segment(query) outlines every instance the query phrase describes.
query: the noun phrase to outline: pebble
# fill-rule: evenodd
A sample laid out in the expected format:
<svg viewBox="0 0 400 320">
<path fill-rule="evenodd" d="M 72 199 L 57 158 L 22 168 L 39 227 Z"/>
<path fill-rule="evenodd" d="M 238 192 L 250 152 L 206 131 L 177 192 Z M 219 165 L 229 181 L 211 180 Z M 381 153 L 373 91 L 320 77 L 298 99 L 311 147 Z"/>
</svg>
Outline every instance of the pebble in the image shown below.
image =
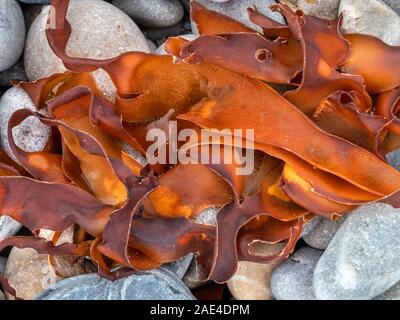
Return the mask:
<svg viewBox="0 0 400 320">
<path fill-rule="evenodd" d="M 271 287 L 274 297 L 278 300 L 315 300 L 312 283 L 314 269 L 323 252 L 323 251 L 314 249 L 309 247 L 305 247 L 300 249 L 276 268 L 273 272 L 271 278 Z"/>
<path fill-rule="evenodd" d="M 229 289 L 234 298 L 238 300 L 272 300 L 273 296 L 271 288 L 270 278 L 273 271 L 280 263 L 279 261 L 266 264 L 244 261 L 240 261 L 238 264 L 238 268 L 235 274 L 227 283 Z M 283 244 L 275 244 L 255 243 L 253 246 L 253 252 L 260 255 L 271 255 L 280 252 L 284 246 Z"/>
<path fill-rule="evenodd" d="M 182 20 L 184 14 L 184 10 L 179 0 L 113 0 L 113 4 L 132 18 L 137 23 L 143 26 L 155 28 L 173 26 Z"/>
<path fill-rule="evenodd" d="M 21 249 L 14 247 L 11 251 L 8 259 L 5 271 L 5 275 L 11 285 L 16 291 L 18 297 L 27 300 L 33 300 L 39 293 L 48 288 L 58 281 L 65 278 L 57 275 L 49 263 L 48 259 L 48 255 L 43 254 L 39 254 L 34 250 L 29 248 Z M 68 277 L 86 273 L 89 266 L 86 262 L 84 258 L 78 258 L 75 262 L 73 257 L 55 257 L 55 265 L 59 273 L 64 276 Z M 71 229 L 67 229 L 59 240 L 57 244 L 72 241 L 72 234 Z M 46 234 L 42 232 L 41 236 L 45 237 Z M 14 298 L 7 294 L 8 299 Z"/>
<path fill-rule="evenodd" d="M 315 0 L 309 1 L 311 0 L 279 0 L 279 2 L 285 4 L 289 5 L 292 9 L 296 10 L 300 9 L 306 14 L 314 16 L 325 19 L 329 19 L 333 20 L 338 18 L 338 12 L 339 4 L 340 0 Z"/>
<path fill-rule="evenodd" d="M 339 13 L 343 15 L 342 31 L 345 33 L 360 33 L 375 36 L 390 45 L 396 46 L 400 45 L 400 24 L 400 16 L 381 1 L 379 0 L 365 0 L 361 1 L 357 0 L 341 0 L 339 8 Z"/>
<path fill-rule="evenodd" d="M 187 40 L 191 41 L 197 38 L 198 36 L 199 35 L 189 34 L 183 34 L 185 35 L 180 35 L 178 36 Z M 163 43 L 163 44 L 159 46 L 156 50 L 156 53 L 161 55 L 165 55 L 166 53 L 164 49 L 164 47 L 166 42 Z"/>
<path fill-rule="evenodd" d="M 343 216 L 335 221 L 331 221 L 327 219 L 323 218 L 319 219 L 318 223 L 313 230 L 303 237 L 304 241 L 310 246 L 316 249 L 326 249 L 339 228 L 346 218 L 346 216 Z"/>
<path fill-rule="evenodd" d="M 0 241 L 1 241 L 11 236 L 13 236 L 18 233 L 18 231 L 22 228 L 21 224 L 10 217 L 8 216 L 4 216 L 0 217 Z"/>
<path fill-rule="evenodd" d="M 383 293 L 400 281 L 400 228 L 400 209 L 395 209 L 388 204 L 376 203 L 359 207 L 348 216 L 334 237 L 319 261 L 314 272 L 313 283 L 315 297 L 321 299 L 334 300 L 338 299 L 343 300 L 351 299 L 360 300 L 369 300 Z"/>
<path fill-rule="evenodd" d="M 27 78 L 23 61 L 19 60 L 14 66 L 4 71 L 0 72 L 0 86 L 8 87 L 12 86 L 10 81 L 13 80 L 23 81 L 27 81 Z"/>
<path fill-rule="evenodd" d="M 304 226 L 302 232 L 301 237 L 303 237 L 303 238 L 313 231 L 319 223 L 322 218 L 318 216 L 317 216 L 312 219 L 312 220 L 307 222 Z"/>
<path fill-rule="evenodd" d="M 248 26 L 249 27 L 261 32 L 261 28 L 251 22 L 248 17 L 247 8 L 252 7 L 255 5 L 260 12 L 269 17 L 281 23 L 286 24 L 281 14 L 277 12 L 272 12 L 269 8 L 269 6 L 277 3 L 273 0 L 231 0 L 227 2 L 216 2 L 209 0 L 198 0 L 199 4 L 200 3 L 210 10 L 215 11 L 230 17 Z M 194 23 L 192 25 L 193 33 L 198 35 L 198 30 Z"/>
<path fill-rule="evenodd" d="M 387 160 L 393 167 L 399 171 L 400 171 L 400 149 L 396 149 L 398 150 L 395 150 L 386 155 L 387 159 Z"/>
<path fill-rule="evenodd" d="M 36 300 L 196 300 L 184 283 L 171 272 L 164 269 L 155 269 L 147 272 L 139 272 L 128 277 L 112 282 L 105 279 L 101 278 L 96 274 L 89 274 L 73 277 L 59 282 L 38 296 Z"/>
<path fill-rule="evenodd" d="M 35 111 L 36 109 L 28 94 L 21 88 L 15 87 L 11 87 L 0 99 L 0 127 L 1 147 L 7 152 L 10 157 L 15 158 L 9 146 L 7 129 L 9 120 L 13 113 L 17 110 L 25 108 Z M 26 152 L 31 152 L 42 151 L 46 145 L 51 133 L 51 129 L 47 126 L 43 124 L 37 119 L 33 117 L 30 117 L 26 119 L 19 125 L 13 129 L 13 138 L 17 145 Z"/>
<path fill-rule="evenodd" d="M 100 0 L 71 0 L 67 16 L 72 28 L 72 33 L 67 45 L 67 52 L 70 56 L 100 59 L 112 58 L 128 51 L 139 51 L 146 52 L 150 51 L 145 37 L 138 27 L 127 15 L 111 4 Z M 45 28 L 49 10 L 47 5 L 33 23 L 28 33 L 25 51 L 25 65 L 28 79 L 32 81 L 58 73 L 66 70 L 61 61 L 55 55 L 49 46 L 45 33 Z M 103 70 L 100 69 L 94 72 L 94 77 L 103 95 L 113 100 L 115 96 L 115 87 L 109 77 Z"/>
<path fill-rule="evenodd" d="M 4 71 L 11 67 L 17 62 L 23 51 L 25 38 L 25 29 L 24 18 L 19 3 L 15 0 L 2 0 L 0 3 L 0 71 Z"/>
<path fill-rule="evenodd" d="M 168 263 L 163 265 L 163 268 L 167 269 L 175 274 L 178 278 L 182 279 L 186 273 L 194 257 L 194 254 L 189 254 L 174 262 Z"/>
</svg>

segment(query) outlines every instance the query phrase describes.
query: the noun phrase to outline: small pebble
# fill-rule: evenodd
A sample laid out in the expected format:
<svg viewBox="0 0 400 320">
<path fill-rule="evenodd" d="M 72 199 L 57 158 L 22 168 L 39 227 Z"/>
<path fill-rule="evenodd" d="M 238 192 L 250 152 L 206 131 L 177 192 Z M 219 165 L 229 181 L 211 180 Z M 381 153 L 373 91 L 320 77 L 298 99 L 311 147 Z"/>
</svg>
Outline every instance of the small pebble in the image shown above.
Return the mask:
<svg viewBox="0 0 400 320">
<path fill-rule="evenodd" d="M 381 1 L 379 0 L 365 0 L 361 1 L 357 0 L 341 0 L 339 8 L 339 13 L 343 15 L 342 30 L 345 33 L 360 33 L 375 36 L 390 45 L 396 46 L 400 45 L 400 16 Z"/>
<path fill-rule="evenodd" d="M 303 238 L 308 235 L 308 234 L 314 230 L 319 223 L 322 218 L 318 216 L 316 216 L 310 221 L 309 221 L 304 225 L 301 236 Z"/>
<path fill-rule="evenodd" d="M 2 149 L 6 151 L 8 155 L 16 160 L 10 148 L 8 141 L 8 134 L 7 129 L 9 120 L 15 111 L 24 108 L 36 111 L 36 108 L 28 95 L 22 88 L 12 87 L 0 98 L 0 129 L 1 145 Z M 19 125 L 13 129 L 13 138 L 17 145 L 26 152 L 34 152 L 43 150 L 47 143 L 51 133 L 51 129 L 47 126 L 43 124 L 37 119 L 33 117 L 30 117 L 26 119 Z"/>
<path fill-rule="evenodd" d="M 335 221 L 331 221 L 327 219 L 323 218 L 319 219 L 318 223 L 313 230 L 309 232 L 306 236 L 303 237 L 304 241 L 310 246 L 316 249 L 326 249 L 339 228 L 347 216 L 344 215 Z"/>
<path fill-rule="evenodd" d="M 393 167 L 399 171 L 400 171 L 400 149 L 397 149 L 386 155 L 388 161 Z"/>
<path fill-rule="evenodd" d="M 183 8 L 179 0 L 113 0 L 113 4 L 132 18 L 137 23 L 143 26 L 156 28 L 172 26 L 176 24 L 182 20 L 184 12 Z"/>
<path fill-rule="evenodd" d="M 317 264 L 313 279 L 314 294 L 318 299 L 327 300 L 345 300 L 349 299 L 360 300 L 369 300 L 383 293 L 400 281 L 400 228 L 400 209 L 396 209 L 387 204 L 378 203 L 361 206 L 353 211 L 346 219 L 341 226 Z"/>
<path fill-rule="evenodd" d="M 12 67 L 17 62 L 23 51 L 25 42 L 25 27 L 23 14 L 19 4 L 16 0 L 2 0 L 0 3 L 0 71 L 6 70 Z"/>
<path fill-rule="evenodd" d="M 89 274 L 70 278 L 59 282 L 38 296 L 36 300 L 193 300 L 195 299 L 187 287 L 182 282 L 182 281 L 171 272 L 164 269 L 156 269 L 149 271 L 136 273 L 126 278 L 121 279 L 114 282 L 101 278 L 96 274 Z"/>
<path fill-rule="evenodd" d="M 271 279 L 271 287 L 274 297 L 278 300 L 315 300 L 312 283 L 314 269 L 323 252 L 323 251 L 314 249 L 309 247 L 304 247 L 295 252 L 292 256 L 281 264 L 273 271 Z"/>
<path fill-rule="evenodd" d="M 279 261 L 265 264 L 245 261 L 239 261 L 237 270 L 233 277 L 227 282 L 228 288 L 235 299 L 240 300 L 273 300 L 273 295 L 271 289 L 270 277 L 273 271 L 280 263 Z M 275 244 L 255 243 L 253 246 L 253 252 L 259 255 L 268 256 L 280 252 L 284 246 L 283 244 Z"/>
</svg>

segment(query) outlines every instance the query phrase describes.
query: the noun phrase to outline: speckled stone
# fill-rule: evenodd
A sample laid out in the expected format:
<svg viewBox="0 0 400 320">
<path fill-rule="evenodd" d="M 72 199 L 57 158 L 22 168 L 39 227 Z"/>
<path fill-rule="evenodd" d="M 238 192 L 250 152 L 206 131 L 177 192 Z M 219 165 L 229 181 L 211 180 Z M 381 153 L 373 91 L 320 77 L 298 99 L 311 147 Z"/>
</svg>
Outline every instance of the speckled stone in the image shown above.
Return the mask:
<svg viewBox="0 0 400 320">
<path fill-rule="evenodd" d="M 130 17 L 111 4 L 100 0 L 71 0 L 67 15 L 68 20 L 72 27 L 72 33 L 67 45 L 67 54 L 74 57 L 81 57 L 97 59 L 105 59 L 114 57 L 128 51 L 150 52 L 146 39 L 140 30 Z M 28 33 L 25 51 L 25 65 L 28 79 L 32 81 L 41 78 L 50 76 L 55 73 L 65 71 L 63 64 L 54 54 L 49 46 L 45 33 L 45 29 L 49 10 L 47 5 L 33 23 Z M 97 83 L 103 95 L 112 99 L 115 95 L 115 87 L 106 73 L 98 69 L 94 74 Z"/>
<path fill-rule="evenodd" d="M 37 297 L 37 300 L 193 300 L 195 299 L 187 287 L 182 282 L 182 281 L 171 272 L 164 269 L 157 269 L 146 272 L 139 272 L 123 279 L 112 282 L 101 278 L 96 274 L 88 274 L 67 279 L 59 282 L 49 289 L 45 291 Z"/>
<path fill-rule="evenodd" d="M 361 1 L 357 0 L 341 0 L 339 8 L 339 13 L 343 15 L 342 29 L 344 33 L 360 33 L 375 36 L 390 45 L 400 45 L 400 16 L 394 11 L 388 7 L 385 3 L 380 0 L 365 0 Z"/>
<path fill-rule="evenodd" d="M 227 2 L 222 3 L 216 2 L 209 0 L 198 0 L 199 4 L 200 3 L 209 9 L 215 11 L 228 16 L 258 31 L 262 31 L 261 28 L 251 22 L 248 17 L 247 8 L 255 5 L 260 12 L 264 14 L 281 23 L 285 23 L 283 18 L 281 14 L 277 12 L 274 12 L 269 9 L 269 6 L 277 3 L 273 0 L 231 0 Z M 198 34 L 197 27 L 192 24 L 193 33 Z"/>
<path fill-rule="evenodd" d="M 274 262 L 265 264 L 243 261 L 238 262 L 238 268 L 235 274 L 227 283 L 229 289 L 234 298 L 238 300 L 273 300 L 273 295 L 271 289 L 270 277 L 273 271 L 281 262 Z M 275 244 L 255 243 L 252 249 L 255 254 L 267 256 L 280 252 L 283 248 L 285 244 Z"/>
<path fill-rule="evenodd" d="M 180 35 L 178 36 L 187 40 L 191 41 L 197 38 L 198 36 L 199 35 L 189 34 L 183 34 L 185 35 Z M 157 48 L 156 53 L 158 54 L 162 54 L 162 55 L 166 54 L 164 47 L 166 42 L 165 42 Z"/>
<path fill-rule="evenodd" d="M 311 0 L 313 1 L 307 0 L 279 0 L 279 2 L 285 4 L 289 5 L 292 9 L 296 10 L 300 9 L 306 14 L 314 16 L 325 19 L 337 19 L 338 15 L 338 11 L 340 0 Z"/>
<path fill-rule="evenodd" d="M 319 299 L 348 299 L 369 300 L 383 293 L 400 281 L 400 209 L 395 209 L 387 204 L 377 203 L 362 206 L 351 213 L 346 219 L 334 237 L 319 261 L 314 272 L 313 284 L 315 296 Z"/>
<path fill-rule="evenodd" d="M 39 254 L 34 250 L 29 248 L 21 249 L 14 247 L 11 251 L 8 259 L 5 271 L 5 275 L 11 285 L 16 291 L 17 297 L 26 300 L 32 300 L 42 291 L 49 288 L 55 283 L 65 278 L 89 272 L 93 272 L 93 268 L 90 268 L 90 264 L 86 263 L 84 258 L 64 257 L 55 257 L 55 266 L 57 270 L 57 274 L 51 265 L 49 264 L 48 255 L 43 254 Z M 72 229 L 67 229 L 56 244 L 59 244 L 72 241 Z M 42 231 L 40 236 L 50 239 L 49 235 L 52 233 Z M 14 298 L 7 294 L 8 299 Z"/>
<path fill-rule="evenodd" d="M 17 62 L 23 51 L 25 36 L 25 29 L 24 18 L 19 3 L 15 0 L 2 0 L 0 3 L 0 71 L 6 70 L 11 67 Z"/>
<path fill-rule="evenodd" d="M 318 223 L 313 230 L 309 232 L 306 236 L 303 237 L 304 241 L 310 246 L 316 249 L 326 249 L 337 231 L 340 227 L 343 222 L 346 218 L 346 216 L 342 216 L 334 222 L 324 218 L 320 219 Z"/>
<path fill-rule="evenodd" d="M 274 297 L 278 300 L 315 300 L 312 283 L 314 269 L 323 252 L 323 251 L 314 249 L 309 247 L 304 247 L 299 250 L 281 264 L 273 271 L 271 279 L 271 287 Z"/>
<path fill-rule="evenodd" d="M 128 15 L 137 23 L 143 26 L 150 27 L 168 27 L 176 24 L 182 20 L 184 12 L 183 8 L 179 0 L 113 0 L 113 4 Z"/>
<path fill-rule="evenodd" d="M 10 217 L 8 216 L 4 216 L 0 217 L 0 241 L 1 241 L 5 239 L 18 233 L 22 226 L 21 224 Z"/>
<path fill-rule="evenodd" d="M 8 135 L 7 131 L 9 119 L 15 111 L 23 108 L 27 108 L 31 110 L 36 110 L 35 106 L 25 91 L 22 88 L 14 87 L 8 90 L 0 99 L 0 130 L 1 146 L 11 157 L 15 159 L 8 142 Z M 26 152 L 31 152 L 42 151 L 48 141 L 50 134 L 50 128 L 44 125 L 37 119 L 33 117 L 30 117 L 26 119 L 19 125 L 13 129 L 13 138 L 17 145 Z"/>
<path fill-rule="evenodd" d="M 218 211 L 216 208 L 207 208 L 198 214 L 194 219 L 196 223 L 211 225 L 215 226 L 216 224 L 217 215 Z"/>
</svg>

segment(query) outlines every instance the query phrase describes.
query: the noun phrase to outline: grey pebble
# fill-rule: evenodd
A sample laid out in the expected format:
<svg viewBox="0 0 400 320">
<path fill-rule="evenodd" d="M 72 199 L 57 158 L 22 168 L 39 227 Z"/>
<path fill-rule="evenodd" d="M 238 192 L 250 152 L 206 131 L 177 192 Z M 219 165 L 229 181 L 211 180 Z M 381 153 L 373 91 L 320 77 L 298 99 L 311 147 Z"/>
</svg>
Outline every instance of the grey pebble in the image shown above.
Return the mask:
<svg viewBox="0 0 400 320">
<path fill-rule="evenodd" d="M 145 272 L 140 272 L 114 282 L 101 278 L 96 274 L 90 274 L 73 277 L 61 281 L 57 283 L 37 296 L 36 300 L 194 300 L 194 297 L 186 286 L 170 271 L 163 269 L 158 269 Z"/>
<path fill-rule="evenodd" d="M 383 2 L 399 14 L 400 14 L 400 1 L 398 0 L 383 0 Z"/>
<path fill-rule="evenodd" d="M 400 281 L 400 209 L 396 209 L 387 204 L 377 203 L 361 206 L 352 212 L 343 223 L 319 261 L 314 272 L 313 284 L 315 296 L 319 299 L 336 300 L 341 299 L 369 300 L 383 293 Z"/>
<path fill-rule="evenodd" d="M 304 247 L 295 252 L 291 257 L 283 262 L 273 271 L 271 279 L 271 287 L 274 297 L 278 300 L 315 300 L 312 284 L 313 274 L 316 265 L 323 252 L 323 251 L 314 249 L 309 247 Z"/>
<path fill-rule="evenodd" d="M 0 71 L 6 70 L 11 67 L 17 62 L 23 51 L 25 40 L 25 27 L 23 14 L 19 4 L 16 0 L 2 0 L 0 3 Z"/>
<path fill-rule="evenodd" d="M 305 224 L 302 231 L 301 237 L 303 238 L 313 231 L 319 223 L 322 218 L 318 216 L 316 216 L 310 221 Z"/>
<path fill-rule="evenodd" d="M 306 14 L 314 16 L 325 19 L 337 19 L 338 15 L 338 9 L 340 0 L 316 0 L 312 1 L 308 0 L 279 0 L 279 2 L 285 4 L 289 5 L 292 9 L 296 10 L 300 9 Z"/>
<path fill-rule="evenodd" d="M 344 33 L 359 33 L 371 35 L 379 38 L 386 43 L 393 46 L 400 45 L 400 16 L 394 11 L 388 7 L 385 3 L 380 0 L 341 0 L 339 8 L 339 13 L 343 15 L 343 20 L 341 28 Z"/>
<path fill-rule="evenodd" d="M 184 12 L 183 8 L 179 0 L 113 0 L 113 5 L 114 5 L 127 14 L 137 23 L 143 26 L 156 28 L 161 27 L 168 27 L 176 24 L 182 20 Z"/>
<path fill-rule="evenodd" d="M 304 241 L 310 246 L 316 249 L 326 249 L 339 228 L 343 222 L 347 217 L 344 215 L 335 221 L 331 221 L 327 219 L 323 218 L 319 219 L 318 223 L 313 230 L 308 233 L 307 235 L 303 236 Z"/>
</svg>

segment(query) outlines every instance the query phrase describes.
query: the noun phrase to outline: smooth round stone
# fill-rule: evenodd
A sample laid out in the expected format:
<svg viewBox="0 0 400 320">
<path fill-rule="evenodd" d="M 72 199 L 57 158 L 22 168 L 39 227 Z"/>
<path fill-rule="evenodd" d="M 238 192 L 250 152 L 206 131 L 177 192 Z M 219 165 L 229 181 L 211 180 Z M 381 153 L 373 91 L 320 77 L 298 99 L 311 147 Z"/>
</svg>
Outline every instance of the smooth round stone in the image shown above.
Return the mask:
<svg viewBox="0 0 400 320">
<path fill-rule="evenodd" d="M 0 72 L 0 86 L 10 87 L 11 85 L 11 80 L 23 81 L 27 81 L 27 78 L 25 70 L 23 61 L 21 60 L 20 60 L 12 67 L 4 71 Z"/>
<path fill-rule="evenodd" d="M 113 0 L 113 5 L 114 5 L 127 14 L 137 23 L 143 26 L 150 27 L 167 27 L 176 24 L 182 20 L 184 12 L 183 8 L 179 0 Z"/>
<path fill-rule="evenodd" d="M 8 280 L 10 284 L 16 291 L 17 297 L 26 300 L 32 300 L 41 292 L 64 278 L 56 274 L 49 262 L 47 254 L 39 254 L 34 250 L 29 248 L 21 249 L 14 247 L 11 251 L 7 261 L 4 275 Z M 69 277 L 86 273 L 89 266 L 83 258 L 78 258 L 75 262 L 74 257 L 55 257 L 55 265 L 59 273 L 65 277 Z M 68 229 L 68 231 L 64 232 L 57 244 L 68 242 L 72 242 L 72 229 Z M 49 234 L 42 231 L 40 235 L 50 240 Z M 8 299 L 14 298 L 7 294 Z"/>
<path fill-rule="evenodd" d="M 313 274 L 316 265 L 323 252 L 323 251 L 314 249 L 309 247 L 304 247 L 299 250 L 281 264 L 273 271 L 271 279 L 271 287 L 274 297 L 278 300 L 315 300 L 312 284 Z"/>
<path fill-rule="evenodd" d="M 17 62 L 23 51 L 25 38 L 25 28 L 24 19 L 21 8 L 16 0 L 2 0 L 0 3 L 0 71 L 4 71 L 11 67 Z"/>
<path fill-rule="evenodd" d="M 140 272 L 114 282 L 101 278 L 96 274 L 89 274 L 70 278 L 59 282 L 52 287 L 40 294 L 36 300 L 193 300 L 195 299 L 187 287 L 182 282 L 182 281 L 171 272 L 164 269 L 156 269 L 146 272 Z"/>
<path fill-rule="evenodd" d="M 8 216 L 3 216 L 1 217 L 0 218 L 0 241 L 1 241 L 8 238 L 8 237 L 13 236 L 18 233 L 18 231 L 22 228 L 21 224 L 10 217 Z"/>
<path fill-rule="evenodd" d="M 314 0 L 312 1 L 308 0 L 279 0 L 279 2 L 285 4 L 289 5 L 292 9 L 297 10 L 301 10 L 306 14 L 314 16 L 325 19 L 329 19 L 333 20 L 338 18 L 338 12 L 339 4 L 340 0 Z"/>
<path fill-rule="evenodd" d="M 323 218 L 319 219 L 317 224 L 312 231 L 310 231 L 307 235 L 303 236 L 304 241 L 310 246 L 316 249 L 326 249 L 339 228 L 346 218 L 346 216 L 343 216 L 335 221 L 331 221 L 327 219 Z"/>
<path fill-rule="evenodd" d="M 227 2 L 216 2 L 209 0 L 198 0 L 198 2 L 205 6 L 205 7 L 209 9 L 220 13 L 230 17 L 248 26 L 249 27 L 261 32 L 262 31 L 260 27 L 252 23 L 249 19 L 247 8 L 252 7 L 255 5 L 260 12 L 269 17 L 285 25 L 285 21 L 280 13 L 271 11 L 269 8 L 270 5 L 276 4 L 275 0 L 231 0 Z M 198 33 L 197 27 L 192 25 L 194 35 Z"/>
<path fill-rule="evenodd" d="M 106 59 L 114 57 L 128 51 L 150 52 L 146 39 L 140 30 L 130 17 L 114 6 L 101 0 L 71 0 L 67 14 L 67 18 L 71 25 L 72 32 L 68 42 L 66 51 L 69 56 L 99 59 Z M 58 73 L 66 70 L 61 61 L 55 55 L 49 46 L 45 33 L 46 25 L 50 6 L 46 6 L 33 23 L 28 33 L 25 51 L 25 65 L 28 79 L 32 81 Z M 115 97 L 115 87 L 104 70 L 99 69 L 94 73 L 94 77 L 103 95 L 111 99 Z"/>
<path fill-rule="evenodd" d="M 229 289 L 234 298 L 238 300 L 272 300 L 273 298 L 270 281 L 272 272 L 280 263 L 279 261 L 265 264 L 243 261 L 238 262 L 238 268 L 235 274 L 227 283 Z M 283 244 L 275 244 L 255 243 L 253 246 L 253 252 L 256 254 L 268 256 L 280 252 L 284 246 Z"/>
<path fill-rule="evenodd" d="M 8 155 L 16 160 L 10 148 L 8 141 L 8 122 L 14 112 L 20 109 L 26 108 L 36 112 L 36 108 L 28 95 L 22 88 L 14 87 L 8 90 L 0 99 L 0 140 L 2 149 L 6 151 Z M 13 137 L 16 144 L 22 149 L 27 152 L 35 152 L 43 150 L 47 143 L 51 133 L 51 129 L 47 126 L 43 124 L 37 119 L 33 117 L 30 117 L 26 119 L 19 125 L 13 129 Z"/>
<path fill-rule="evenodd" d="M 400 209 L 395 209 L 387 204 L 377 203 L 359 207 L 348 216 L 334 237 L 319 261 L 314 272 L 313 284 L 315 296 L 319 299 L 326 299 L 330 300 L 343 299 L 369 300 L 379 295 L 395 285 L 400 279 Z"/>
<path fill-rule="evenodd" d="M 197 223 L 202 224 L 215 226 L 217 222 L 217 217 L 218 209 L 214 208 L 207 208 L 199 213 L 195 218 L 194 221 Z"/>
<path fill-rule="evenodd" d="M 380 39 L 390 45 L 396 46 L 400 45 L 400 16 L 380 0 L 365 0 L 361 1 L 357 0 L 341 0 L 339 8 L 339 13 L 343 15 L 342 30 L 345 34 L 350 33 L 360 33 L 374 36 Z"/>
<path fill-rule="evenodd" d="M 190 34 L 185 34 L 183 35 L 179 35 L 179 37 L 184 38 L 186 40 L 192 41 L 198 37 L 198 35 Z M 164 49 L 165 43 L 167 42 L 165 42 L 157 48 L 156 53 L 158 54 L 165 55 L 166 53 Z"/>
<path fill-rule="evenodd" d="M 400 149 L 397 149 L 386 155 L 387 159 L 387 160 L 393 167 L 399 171 L 400 171 Z"/>
<path fill-rule="evenodd" d="M 182 279 L 186 273 L 194 257 L 194 254 L 189 254 L 174 262 L 168 263 L 163 265 L 162 267 L 172 272 L 178 277 Z"/>
</svg>

